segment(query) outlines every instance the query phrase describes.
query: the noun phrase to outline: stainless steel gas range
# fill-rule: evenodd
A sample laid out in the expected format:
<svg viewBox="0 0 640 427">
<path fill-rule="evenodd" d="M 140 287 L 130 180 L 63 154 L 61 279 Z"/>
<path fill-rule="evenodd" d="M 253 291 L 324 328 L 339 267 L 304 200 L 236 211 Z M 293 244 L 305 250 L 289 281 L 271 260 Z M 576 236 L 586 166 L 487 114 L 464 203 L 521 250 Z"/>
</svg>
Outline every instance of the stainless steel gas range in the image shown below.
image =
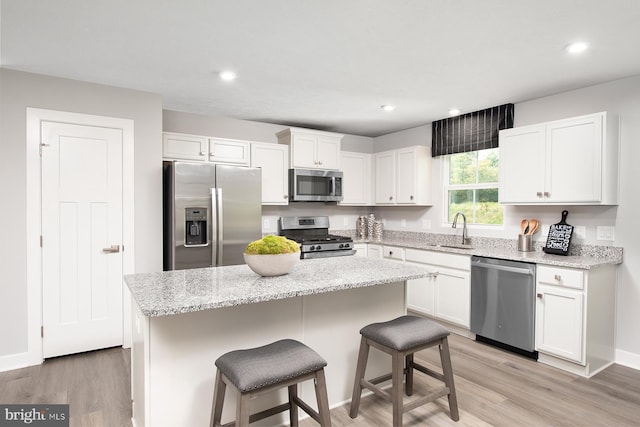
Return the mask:
<svg viewBox="0 0 640 427">
<path fill-rule="evenodd" d="M 329 218 L 326 216 L 303 216 L 299 217 L 281 217 L 279 220 L 279 234 L 297 242 L 301 245 L 301 259 L 354 255 L 356 252 L 353 248 L 353 240 L 348 237 L 329 234 Z"/>
</svg>

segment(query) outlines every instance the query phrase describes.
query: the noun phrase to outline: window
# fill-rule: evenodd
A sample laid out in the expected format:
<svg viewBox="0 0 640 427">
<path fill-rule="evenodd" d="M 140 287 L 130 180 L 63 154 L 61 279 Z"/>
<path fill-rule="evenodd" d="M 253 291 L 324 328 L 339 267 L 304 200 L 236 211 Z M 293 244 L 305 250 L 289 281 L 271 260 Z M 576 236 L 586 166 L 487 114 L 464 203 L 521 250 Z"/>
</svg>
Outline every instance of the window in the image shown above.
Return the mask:
<svg viewBox="0 0 640 427">
<path fill-rule="evenodd" d="M 499 153 L 497 148 L 448 155 L 444 163 L 449 166 L 445 168 L 445 213 L 448 223 L 452 223 L 455 212 L 463 212 L 467 219 L 467 224 L 490 225 L 503 225 L 503 206 L 498 203 Z"/>
</svg>

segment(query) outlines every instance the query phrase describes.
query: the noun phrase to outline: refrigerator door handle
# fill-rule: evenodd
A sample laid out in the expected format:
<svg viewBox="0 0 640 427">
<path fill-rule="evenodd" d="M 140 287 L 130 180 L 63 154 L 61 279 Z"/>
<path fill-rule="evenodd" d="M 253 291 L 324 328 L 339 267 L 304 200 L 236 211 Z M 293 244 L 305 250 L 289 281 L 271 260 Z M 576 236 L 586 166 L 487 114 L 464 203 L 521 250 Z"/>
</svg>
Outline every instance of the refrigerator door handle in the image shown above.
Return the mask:
<svg viewBox="0 0 640 427">
<path fill-rule="evenodd" d="M 211 242 L 211 266 L 217 266 L 218 253 L 218 239 L 217 235 L 218 231 L 218 224 L 217 201 L 217 188 L 210 188 L 211 206 L 210 212 L 211 212 L 210 224 Z"/>
<path fill-rule="evenodd" d="M 223 223 L 223 215 L 222 192 L 222 188 L 213 188 L 212 201 L 216 206 L 213 206 L 216 217 L 214 220 L 214 225 L 216 228 L 216 240 L 214 252 L 216 254 L 214 258 L 214 266 L 221 266 L 223 263 L 223 244 L 224 240 L 223 231 L 224 230 Z"/>
</svg>

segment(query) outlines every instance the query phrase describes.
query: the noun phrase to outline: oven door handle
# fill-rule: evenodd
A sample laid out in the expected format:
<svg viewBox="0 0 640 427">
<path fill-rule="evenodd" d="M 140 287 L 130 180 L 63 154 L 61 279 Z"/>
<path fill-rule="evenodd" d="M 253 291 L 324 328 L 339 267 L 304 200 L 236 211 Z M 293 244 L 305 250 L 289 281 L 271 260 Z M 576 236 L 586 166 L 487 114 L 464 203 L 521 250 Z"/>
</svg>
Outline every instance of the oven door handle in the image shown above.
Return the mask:
<svg viewBox="0 0 640 427">
<path fill-rule="evenodd" d="M 472 267 L 479 267 L 489 269 L 511 272 L 519 274 L 533 275 L 534 273 L 532 269 L 526 268 L 521 268 L 506 266 L 502 265 L 488 264 L 478 261 L 472 261 Z"/>
</svg>

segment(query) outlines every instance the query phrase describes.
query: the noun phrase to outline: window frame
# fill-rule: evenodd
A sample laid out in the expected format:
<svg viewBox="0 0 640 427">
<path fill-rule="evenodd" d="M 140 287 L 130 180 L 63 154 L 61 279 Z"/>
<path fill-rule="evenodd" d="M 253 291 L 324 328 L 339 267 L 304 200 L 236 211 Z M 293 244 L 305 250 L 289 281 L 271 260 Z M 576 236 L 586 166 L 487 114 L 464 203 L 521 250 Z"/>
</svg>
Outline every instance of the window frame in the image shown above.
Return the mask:
<svg viewBox="0 0 640 427">
<path fill-rule="evenodd" d="M 442 208 L 442 227 L 451 227 L 453 222 L 449 222 L 448 209 L 449 211 L 449 191 L 454 190 L 466 190 L 491 189 L 496 188 L 499 192 L 499 179 L 494 183 L 489 184 L 485 183 L 463 184 L 455 184 L 453 185 L 449 183 L 450 171 L 450 163 L 451 157 L 461 153 L 456 153 L 440 156 L 444 164 L 442 168 L 443 175 L 442 176 L 443 190 L 442 199 L 443 203 Z M 477 224 L 467 223 L 467 228 L 493 230 L 504 230 L 506 221 L 506 212 L 503 204 L 503 219 L 502 224 Z M 478 172 L 478 168 L 476 163 L 476 179 Z M 474 150 L 476 153 L 482 150 Z M 491 149 L 499 150 L 499 148 L 493 148 Z M 476 202 L 474 200 L 474 207 Z"/>
</svg>

